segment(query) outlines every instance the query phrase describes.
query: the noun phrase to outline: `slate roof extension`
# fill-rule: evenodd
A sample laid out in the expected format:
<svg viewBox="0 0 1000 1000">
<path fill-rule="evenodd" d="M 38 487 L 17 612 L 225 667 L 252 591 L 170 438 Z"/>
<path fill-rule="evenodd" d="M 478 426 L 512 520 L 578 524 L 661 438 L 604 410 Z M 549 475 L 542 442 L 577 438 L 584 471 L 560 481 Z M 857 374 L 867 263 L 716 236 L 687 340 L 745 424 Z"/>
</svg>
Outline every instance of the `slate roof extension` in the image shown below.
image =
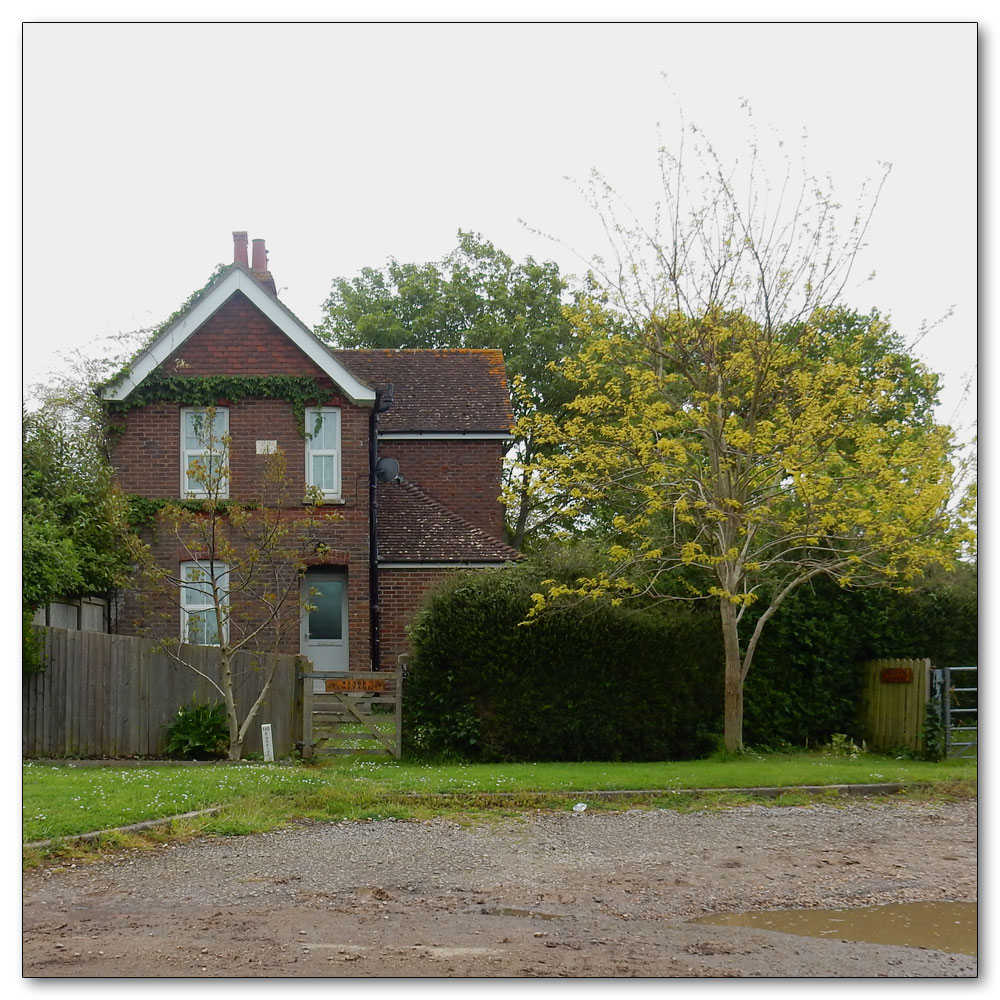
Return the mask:
<svg viewBox="0 0 1000 1000">
<path fill-rule="evenodd" d="M 520 558 L 520 553 L 437 502 L 411 482 L 379 483 L 378 490 L 379 518 L 378 523 L 379 563 L 503 563 Z"/>
</svg>

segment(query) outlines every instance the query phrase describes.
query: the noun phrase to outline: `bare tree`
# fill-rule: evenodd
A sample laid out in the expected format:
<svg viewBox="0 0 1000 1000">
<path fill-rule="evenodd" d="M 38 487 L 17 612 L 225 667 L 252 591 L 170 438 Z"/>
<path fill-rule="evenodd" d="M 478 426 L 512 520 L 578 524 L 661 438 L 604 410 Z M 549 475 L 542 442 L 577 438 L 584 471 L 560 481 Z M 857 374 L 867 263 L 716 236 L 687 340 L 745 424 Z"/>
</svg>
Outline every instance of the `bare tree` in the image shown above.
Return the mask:
<svg viewBox="0 0 1000 1000">
<path fill-rule="evenodd" d="M 241 651 L 278 652 L 286 636 L 297 633 L 301 614 L 310 607 L 300 599 L 300 582 L 316 525 L 318 498 L 311 494 L 304 504 L 290 505 L 284 453 L 279 449 L 266 456 L 259 497 L 252 500 L 228 500 L 229 438 L 214 407 L 192 412 L 191 426 L 186 429 L 194 446 L 187 471 L 188 500 L 167 502 L 156 514 L 155 542 L 167 539 L 179 545 L 184 557 L 178 568 L 157 561 L 154 543 L 138 541 L 134 549 L 141 582 L 142 628 L 154 634 L 174 659 L 205 679 L 218 693 L 224 704 L 229 728 L 228 759 L 240 760 L 244 740 L 272 684 L 277 660 L 270 660 L 254 701 L 240 713 L 237 694 L 241 679 L 236 677 L 235 658 Z M 196 666 L 186 652 L 191 644 L 216 647 L 219 676 L 210 676 Z M 180 634 L 167 635 L 180 614 Z"/>
</svg>

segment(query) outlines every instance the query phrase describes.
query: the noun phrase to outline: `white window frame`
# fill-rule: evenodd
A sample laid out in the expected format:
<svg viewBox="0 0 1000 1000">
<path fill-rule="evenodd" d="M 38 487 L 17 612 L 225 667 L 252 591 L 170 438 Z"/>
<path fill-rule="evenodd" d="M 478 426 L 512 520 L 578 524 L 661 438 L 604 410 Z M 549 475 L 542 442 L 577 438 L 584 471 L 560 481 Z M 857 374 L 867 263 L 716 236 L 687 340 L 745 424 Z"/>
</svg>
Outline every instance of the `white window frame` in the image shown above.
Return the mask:
<svg viewBox="0 0 1000 1000">
<path fill-rule="evenodd" d="M 342 457 L 341 410 L 337 407 L 310 407 L 305 409 L 306 440 L 305 445 L 305 481 L 308 488 L 318 488 L 324 499 L 342 499 Z M 334 460 L 334 487 L 330 489 L 323 489 L 313 480 L 313 457 L 332 456 Z M 335 426 L 335 447 L 331 449 L 323 449 L 313 446 L 312 434 L 317 414 L 321 416 L 324 424 L 331 419 Z"/>
<path fill-rule="evenodd" d="M 208 447 L 190 449 L 186 448 L 187 434 L 187 423 L 189 414 L 205 414 L 213 409 L 217 417 L 222 416 L 222 437 L 229 434 L 229 412 L 228 407 L 218 407 L 185 407 L 180 410 L 180 441 L 181 457 L 180 480 L 180 496 L 186 498 L 206 498 L 210 494 L 205 490 L 190 490 L 188 482 L 188 470 L 192 461 L 196 458 L 203 458 L 212 452 Z M 226 500 L 229 496 L 229 475 L 221 484 L 217 498 Z M 228 460 L 227 447 L 222 443 L 222 450 L 216 453 L 225 464 Z"/>
<path fill-rule="evenodd" d="M 214 576 L 216 587 L 222 591 L 220 606 L 223 610 L 222 637 L 223 641 L 228 641 L 229 591 L 229 568 L 226 563 L 194 560 L 180 563 L 180 572 L 181 638 L 182 642 L 198 645 L 219 645 L 219 643 L 192 643 L 189 635 L 191 618 L 207 610 L 214 612 L 215 602 L 211 596 L 198 589 L 187 586 L 185 582 L 195 584 L 209 584 Z"/>
</svg>

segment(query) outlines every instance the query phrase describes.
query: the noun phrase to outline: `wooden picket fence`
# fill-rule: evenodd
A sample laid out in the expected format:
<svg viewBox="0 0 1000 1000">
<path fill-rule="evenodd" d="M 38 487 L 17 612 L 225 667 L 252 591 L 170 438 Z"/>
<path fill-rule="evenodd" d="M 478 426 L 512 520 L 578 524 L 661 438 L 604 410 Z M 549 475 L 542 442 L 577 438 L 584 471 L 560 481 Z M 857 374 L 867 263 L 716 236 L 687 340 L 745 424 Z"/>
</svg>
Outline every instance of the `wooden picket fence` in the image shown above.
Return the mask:
<svg viewBox="0 0 1000 1000">
<path fill-rule="evenodd" d="M 926 706 L 930 697 L 931 663 L 929 659 L 885 659 L 868 661 L 864 665 L 862 715 L 866 741 L 871 749 L 883 751 L 898 747 L 906 747 L 916 750 L 923 749 Z"/>
<path fill-rule="evenodd" d="M 155 641 L 136 637 L 37 626 L 35 632 L 43 648 L 44 671 L 25 678 L 22 687 L 22 754 L 27 758 L 161 756 L 166 746 L 166 728 L 182 705 L 222 700 L 209 683 L 161 649 Z M 235 662 L 236 694 L 241 716 L 258 696 L 268 664 L 278 659 L 274 680 L 243 745 L 244 753 L 262 753 L 260 724 L 271 723 L 275 757 L 287 756 L 301 738 L 300 657 L 290 654 L 263 654 L 239 653 Z M 182 651 L 193 665 L 210 676 L 218 677 L 213 647 L 185 646 Z"/>
</svg>

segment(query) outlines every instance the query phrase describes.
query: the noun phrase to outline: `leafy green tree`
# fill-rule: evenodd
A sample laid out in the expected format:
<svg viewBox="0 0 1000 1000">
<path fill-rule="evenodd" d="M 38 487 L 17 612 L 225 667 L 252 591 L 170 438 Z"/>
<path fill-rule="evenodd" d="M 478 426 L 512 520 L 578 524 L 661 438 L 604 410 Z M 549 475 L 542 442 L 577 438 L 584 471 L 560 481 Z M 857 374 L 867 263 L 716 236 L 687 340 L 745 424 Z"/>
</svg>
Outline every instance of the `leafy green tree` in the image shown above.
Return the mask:
<svg viewBox="0 0 1000 1000">
<path fill-rule="evenodd" d="M 104 593 L 124 581 L 128 564 L 126 541 L 130 534 L 126 502 L 113 483 L 111 472 L 98 439 L 83 428 L 64 425 L 50 412 L 41 410 L 22 414 L 22 611 L 27 623 L 35 610 L 56 599 Z"/>
<path fill-rule="evenodd" d="M 412 264 L 390 260 L 384 269 L 364 268 L 357 277 L 335 279 L 317 335 L 344 348 L 495 348 L 503 351 L 511 383 L 515 417 L 542 412 L 559 421 L 564 404 L 572 397 L 572 387 L 550 363 L 575 352 L 573 329 L 563 313 L 567 286 L 554 262 L 536 262 L 530 258 L 519 264 L 477 234 L 459 231 L 457 248 L 440 262 Z M 528 428 L 518 435 L 505 469 L 504 497 L 507 507 L 507 542 L 519 550 L 527 539 L 542 534 L 560 515 L 558 504 L 529 489 L 530 468 L 541 447 Z"/>
<path fill-rule="evenodd" d="M 861 246 L 873 203 L 859 211 L 847 237 L 837 234 L 837 206 L 809 177 L 791 198 L 787 178 L 774 204 L 754 154 L 744 190 L 703 140 L 699 142 L 704 189 L 691 203 L 683 159 L 661 151 L 666 232 L 648 231 L 634 221 L 621 223 L 613 190 L 598 179 L 592 191 L 615 245 L 616 268 L 597 261 L 595 273 L 603 295 L 578 304 L 571 319 L 584 348 L 559 368 L 578 388 L 567 418 L 557 424 L 542 413 L 525 418 L 533 437 L 549 447 L 532 465 L 532 482 L 539 491 L 568 496 L 579 520 L 599 505 L 611 511 L 610 571 L 535 595 L 535 614 L 555 600 L 576 597 L 620 602 L 630 595 L 711 600 L 717 605 L 725 652 L 725 746 L 731 752 L 742 748 L 744 683 L 763 629 L 786 598 L 804 583 L 825 574 L 844 586 L 873 585 L 908 587 L 928 566 L 950 567 L 969 532 L 954 509 L 953 440 L 949 429 L 934 423 L 937 378 L 902 351 L 899 340 L 877 314 L 859 315 L 843 308 L 839 296 Z"/>
</svg>

